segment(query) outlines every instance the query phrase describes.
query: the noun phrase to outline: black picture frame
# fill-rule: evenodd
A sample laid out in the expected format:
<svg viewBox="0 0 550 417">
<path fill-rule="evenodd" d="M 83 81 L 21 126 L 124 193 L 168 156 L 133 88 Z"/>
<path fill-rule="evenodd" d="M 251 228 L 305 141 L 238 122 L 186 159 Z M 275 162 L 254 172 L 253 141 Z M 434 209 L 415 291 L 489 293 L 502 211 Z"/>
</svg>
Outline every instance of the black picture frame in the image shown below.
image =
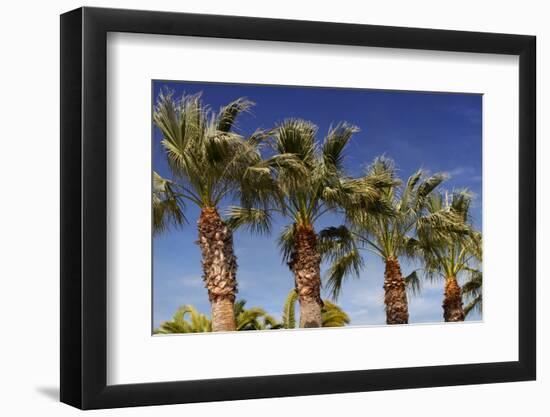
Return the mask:
<svg viewBox="0 0 550 417">
<path fill-rule="evenodd" d="M 291 396 L 534 380 L 536 376 L 536 195 L 536 38 L 532 36 L 288 20 L 94 8 L 84 7 L 61 15 L 61 356 L 61 401 L 82 409 L 90 409 Z M 265 376 L 107 386 L 107 304 L 107 190 L 106 38 L 108 32 L 121 32 L 327 44 L 518 55 L 519 59 L 519 336 L 519 361 L 507 362 Z"/>
</svg>

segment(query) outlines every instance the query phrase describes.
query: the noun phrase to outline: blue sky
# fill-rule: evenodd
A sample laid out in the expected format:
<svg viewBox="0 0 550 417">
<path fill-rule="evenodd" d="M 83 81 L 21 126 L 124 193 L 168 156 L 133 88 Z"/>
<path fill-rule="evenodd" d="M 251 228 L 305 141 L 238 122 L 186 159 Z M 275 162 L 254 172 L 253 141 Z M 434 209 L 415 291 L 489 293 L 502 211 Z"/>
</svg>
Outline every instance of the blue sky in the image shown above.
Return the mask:
<svg viewBox="0 0 550 417">
<path fill-rule="evenodd" d="M 400 177 L 405 179 L 420 167 L 432 173 L 443 171 L 452 175 L 443 188 L 450 190 L 467 187 L 477 196 L 471 212 L 476 226 L 481 229 L 482 151 L 482 95 L 352 89 L 154 81 L 153 96 L 155 101 L 162 88 L 169 88 L 178 96 L 202 92 L 203 101 L 215 110 L 238 97 L 245 97 L 256 103 L 250 114 L 243 115 L 238 121 L 238 131 L 245 135 L 259 128 L 269 128 L 289 117 L 302 118 L 319 125 L 319 141 L 325 135 L 331 124 L 346 121 L 360 127 L 361 131 L 353 137 L 347 150 L 346 163 L 350 174 L 358 176 L 377 155 L 385 155 L 395 160 Z M 190 223 L 179 229 L 171 230 L 153 239 L 153 324 L 156 328 L 162 321 L 170 319 L 179 306 L 190 303 L 209 316 L 210 309 L 206 292 L 201 279 L 200 252 L 195 242 L 197 238 L 196 223 L 200 211 L 190 204 L 185 211 Z M 247 307 L 258 306 L 280 319 L 285 298 L 294 285 L 292 274 L 282 262 L 275 240 L 278 232 L 289 220 L 276 218 L 272 236 L 254 236 L 245 231 L 236 231 L 234 239 L 238 265 L 239 298 L 247 299 Z M 349 278 L 337 302 L 350 316 L 352 325 L 366 325 L 385 324 L 382 287 L 384 267 L 382 261 L 364 251 L 366 265 L 359 279 Z M 410 323 L 430 323 L 442 321 L 443 282 L 424 282 L 421 295 L 409 299 Z M 160 146 L 161 133 L 153 126 L 153 168 L 163 176 L 170 178 L 170 173 Z M 328 214 L 316 226 L 318 231 L 325 226 L 342 224 L 338 215 Z M 420 266 L 402 259 L 402 271 L 405 276 Z M 479 315 L 471 313 L 470 320 L 480 320 Z"/>
</svg>

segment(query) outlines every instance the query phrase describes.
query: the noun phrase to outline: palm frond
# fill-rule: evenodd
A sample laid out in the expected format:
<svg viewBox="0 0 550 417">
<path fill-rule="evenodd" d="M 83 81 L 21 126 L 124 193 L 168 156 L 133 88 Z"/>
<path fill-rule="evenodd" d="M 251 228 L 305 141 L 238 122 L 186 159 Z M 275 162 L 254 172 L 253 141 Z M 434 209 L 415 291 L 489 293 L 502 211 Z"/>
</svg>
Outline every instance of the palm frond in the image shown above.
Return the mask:
<svg viewBox="0 0 550 417">
<path fill-rule="evenodd" d="M 421 290 L 421 280 L 416 270 L 414 271 L 404 278 L 405 286 L 407 291 L 410 296 L 415 296 L 420 294 Z"/>
<path fill-rule="evenodd" d="M 482 272 L 478 270 L 473 269 L 469 269 L 470 276 L 469 280 L 464 283 L 462 287 L 462 294 L 465 296 L 474 297 L 481 293 L 483 277 L 482 279 Z"/>
<path fill-rule="evenodd" d="M 424 199 L 442 183 L 448 178 L 448 174 L 444 173 L 436 173 L 419 184 L 416 193 L 416 201 L 417 205 L 421 204 Z"/>
<path fill-rule="evenodd" d="M 296 226 L 294 223 L 284 227 L 278 238 L 278 245 L 281 252 L 283 262 L 288 264 L 290 262 L 291 256 L 295 246 L 295 236 Z"/>
<path fill-rule="evenodd" d="M 466 317 L 473 311 L 478 311 L 476 312 L 482 313 L 482 295 L 480 294 L 471 301 L 464 307 L 464 313 Z"/>
<path fill-rule="evenodd" d="M 337 300 L 342 288 L 345 279 L 350 276 L 359 277 L 362 267 L 363 269 L 364 261 L 358 249 L 353 249 L 332 262 L 327 272 L 327 287 L 331 293 L 331 297 L 335 300 Z"/>
<path fill-rule="evenodd" d="M 183 201 L 174 190 L 174 184 L 169 180 L 162 178 L 157 172 L 153 171 L 152 213 L 153 221 L 153 234 L 157 234 L 166 230 L 171 226 L 180 226 L 187 222 L 183 211 L 184 205 Z"/>
<path fill-rule="evenodd" d="M 199 313 L 193 305 L 184 305 L 178 309 L 171 320 L 162 322 L 159 328 L 155 329 L 154 334 L 192 333 L 207 332 L 211 332 L 212 330 L 211 322 L 206 315 Z M 189 321 L 187 318 L 189 315 Z"/>
<path fill-rule="evenodd" d="M 424 233 L 433 235 L 436 234 L 452 234 L 451 238 L 457 238 L 457 235 L 465 235 L 469 233 L 471 229 L 468 225 L 463 222 L 461 218 L 451 211 L 445 210 L 442 210 L 419 217 L 417 223 L 417 228 L 419 235 Z"/>
<path fill-rule="evenodd" d="M 322 323 L 322 327 L 342 327 L 348 325 L 351 321 L 348 315 L 342 308 L 328 300 L 323 300 L 324 305 L 321 312 Z"/>
<path fill-rule="evenodd" d="M 299 159 L 305 163 L 312 163 L 314 159 L 317 147 L 315 139 L 317 128 L 313 123 L 299 119 L 287 119 L 274 129 L 275 144 L 276 150 L 281 154 L 295 154 Z"/>
<path fill-rule="evenodd" d="M 235 126 L 236 118 L 241 114 L 250 110 L 254 103 L 244 98 L 240 98 L 222 107 L 218 113 L 216 119 L 216 128 L 218 131 L 227 133 L 231 131 Z"/>
<path fill-rule="evenodd" d="M 322 146 L 322 150 L 323 162 L 328 169 L 336 171 L 342 171 L 344 158 L 344 150 L 353 135 L 361 130 L 357 127 L 345 122 L 342 122 L 335 126 L 330 128 L 328 133 Z"/>
<path fill-rule="evenodd" d="M 272 217 L 268 210 L 257 208 L 249 208 L 232 206 L 227 209 L 227 225 L 234 230 L 240 228 L 244 227 L 253 233 L 260 234 L 269 234 L 271 230 Z"/>
<path fill-rule="evenodd" d="M 360 253 L 357 242 L 353 234 L 344 224 L 338 227 L 329 227 L 322 230 L 319 234 L 318 245 L 321 256 L 329 261 L 330 265 L 327 271 L 326 278 L 327 286 L 331 293 L 332 299 L 337 299 L 340 293 L 344 280 L 348 277 L 359 277 L 361 271 L 364 266 L 364 260 Z"/>
<path fill-rule="evenodd" d="M 472 311 L 476 311 L 481 314 L 483 310 L 483 299 L 482 288 L 483 282 L 482 273 L 480 270 L 472 269 L 467 270 L 470 274 L 470 278 L 462 287 L 462 294 L 463 298 L 467 303 L 464 309 L 465 316 L 468 316 Z"/>
<path fill-rule="evenodd" d="M 275 318 L 268 314 L 264 309 L 257 307 L 253 307 L 249 309 L 245 308 L 246 300 L 242 299 L 236 301 L 234 309 L 236 324 L 236 330 L 241 331 L 259 330 L 276 329 L 281 328 L 282 324 L 278 322 Z"/>
<path fill-rule="evenodd" d="M 296 302 L 298 298 L 298 294 L 296 290 L 292 289 L 289 293 L 285 301 L 283 309 L 282 320 L 284 328 L 289 329 L 295 328 L 296 326 L 295 310 Z"/>
<path fill-rule="evenodd" d="M 415 188 L 424 174 L 423 170 L 419 169 L 414 174 L 409 177 L 402 193 L 400 202 L 399 203 L 399 210 L 403 212 L 410 208 L 411 199 L 414 195 Z"/>
</svg>

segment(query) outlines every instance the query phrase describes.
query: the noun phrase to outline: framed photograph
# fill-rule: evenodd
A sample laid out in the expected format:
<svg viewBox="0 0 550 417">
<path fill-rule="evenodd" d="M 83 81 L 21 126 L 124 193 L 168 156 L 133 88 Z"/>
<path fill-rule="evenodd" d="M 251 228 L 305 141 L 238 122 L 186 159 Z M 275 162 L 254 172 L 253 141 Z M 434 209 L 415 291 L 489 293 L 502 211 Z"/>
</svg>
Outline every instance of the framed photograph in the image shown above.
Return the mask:
<svg viewBox="0 0 550 417">
<path fill-rule="evenodd" d="M 85 7 L 61 15 L 61 402 L 88 409 L 534 380 L 536 375 L 535 37 L 531 36 L 255 18 L 92 8 Z"/>
</svg>

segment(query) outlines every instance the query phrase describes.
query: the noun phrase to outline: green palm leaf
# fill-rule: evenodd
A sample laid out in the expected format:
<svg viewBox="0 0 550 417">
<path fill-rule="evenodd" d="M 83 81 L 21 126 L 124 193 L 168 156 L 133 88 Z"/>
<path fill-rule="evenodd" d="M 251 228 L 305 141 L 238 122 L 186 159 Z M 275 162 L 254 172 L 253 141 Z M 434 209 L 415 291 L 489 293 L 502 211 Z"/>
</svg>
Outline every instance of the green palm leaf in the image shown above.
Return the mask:
<svg viewBox="0 0 550 417">
<path fill-rule="evenodd" d="M 410 295 L 415 296 L 421 293 L 421 280 L 419 275 L 418 275 L 416 270 L 405 277 L 404 278 L 406 288 Z"/>
<path fill-rule="evenodd" d="M 221 108 L 217 116 L 217 120 L 216 127 L 218 131 L 228 133 L 235 127 L 235 123 L 238 116 L 243 113 L 249 111 L 252 106 L 254 106 L 254 103 L 244 98 L 240 98 L 236 100 Z"/>
<path fill-rule="evenodd" d="M 186 219 L 183 212 L 184 202 L 175 191 L 175 184 L 168 180 L 163 178 L 157 173 L 153 171 L 152 215 L 153 217 L 153 233 L 157 234 L 166 230 L 171 226 L 179 226 L 185 223 Z"/>
<path fill-rule="evenodd" d="M 296 302 L 298 299 L 298 294 L 294 288 L 289 293 L 286 299 L 283 310 L 282 320 L 284 328 L 290 329 L 296 327 L 295 308 Z"/>
<path fill-rule="evenodd" d="M 323 162 L 328 169 L 336 171 L 343 171 L 344 154 L 344 150 L 353 135 L 361 130 L 357 127 L 346 123 L 339 123 L 335 128 L 330 128 L 322 147 Z"/>
<path fill-rule="evenodd" d="M 228 226 L 234 229 L 245 227 L 252 232 L 258 234 L 269 234 L 271 230 L 272 217 L 268 210 L 257 208 L 249 208 L 230 206 L 227 212 L 228 219 L 227 222 Z"/>
<path fill-rule="evenodd" d="M 351 323 L 351 321 L 348 315 L 337 305 L 327 300 L 324 300 L 324 305 L 321 312 L 322 318 L 322 327 L 343 327 Z"/>
</svg>

